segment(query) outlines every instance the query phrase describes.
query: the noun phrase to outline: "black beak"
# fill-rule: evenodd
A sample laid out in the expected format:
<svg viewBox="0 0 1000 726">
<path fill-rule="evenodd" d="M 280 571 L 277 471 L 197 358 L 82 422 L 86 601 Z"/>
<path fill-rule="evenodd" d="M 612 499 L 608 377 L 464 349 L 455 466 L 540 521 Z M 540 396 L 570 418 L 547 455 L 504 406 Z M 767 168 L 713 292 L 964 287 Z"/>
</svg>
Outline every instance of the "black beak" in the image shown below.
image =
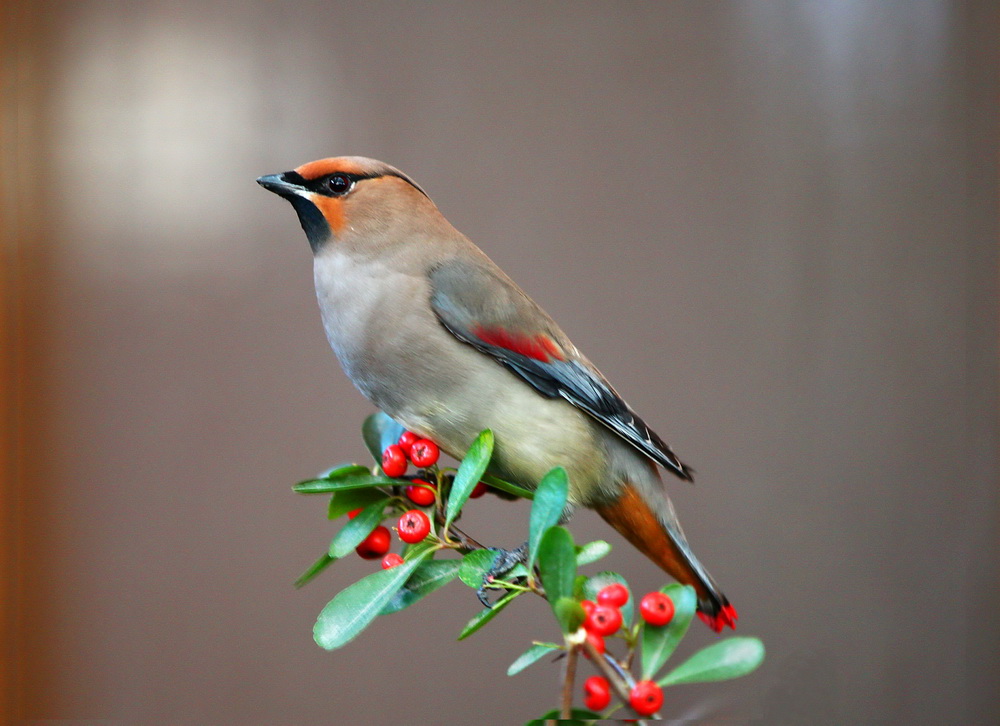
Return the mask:
<svg viewBox="0 0 1000 726">
<path fill-rule="evenodd" d="M 307 191 L 303 183 L 304 181 L 300 175 L 294 172 L 284 172 L 284 173 L 261 176 L 255 181 L 267 190 L 286 198 L 294 197 L 303 191 Z"/>
</svg>

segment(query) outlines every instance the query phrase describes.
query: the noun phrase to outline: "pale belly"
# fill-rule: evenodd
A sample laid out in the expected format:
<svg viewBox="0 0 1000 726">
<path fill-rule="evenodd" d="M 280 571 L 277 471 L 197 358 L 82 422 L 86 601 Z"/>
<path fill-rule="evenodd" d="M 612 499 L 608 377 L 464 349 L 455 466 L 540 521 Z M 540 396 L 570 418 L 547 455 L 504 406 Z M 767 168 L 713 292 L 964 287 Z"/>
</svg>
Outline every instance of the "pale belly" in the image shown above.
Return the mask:
<svg viewBox="0 0 1000 726">
<path fill-rule="evenodd" d="M 492 429 L 496 440 L 492 473 L 531 489 L 554 466 L 564 466 L 570 475 L 571 499 L 578 503 L 608 478 L 608 455 L 601 427 L 563 399 L 547 399 L 490 357 L 455 339 L 437 320 L 428 304 L 427 278 L 390 272 L 374 263 L 367 268 L 351 261 L 317 260 L 316 272 L 317 294 L 328 339 L 346 373 L 368 399 L 406 427 L 437 442 L 448 453 L 460 459 L 482 429 Z"/>
<path fill-rule="evenodd" d="M 478 351 L 468 348 L 472 355 L 483 360 L 471 364 L 468 374 L 460 381 L 454 381 L 445 403 L 437 396 L 418 396 L 391 415 L 406 426 L 435 440 L 449 453 L 461 458 L 480 431 L 489 428 L 495 435 L 493 474 L 532 489 L 546 472 L 557 466 L 564 466 L 570 475 L 571 497 L 575 502 L 583 501 L 582 491 L 591 491 L 606 478 L 607 458 L 600 431 L 590 418 L 563 400 L 544 398 L 527 384 Z"/>
</svg>

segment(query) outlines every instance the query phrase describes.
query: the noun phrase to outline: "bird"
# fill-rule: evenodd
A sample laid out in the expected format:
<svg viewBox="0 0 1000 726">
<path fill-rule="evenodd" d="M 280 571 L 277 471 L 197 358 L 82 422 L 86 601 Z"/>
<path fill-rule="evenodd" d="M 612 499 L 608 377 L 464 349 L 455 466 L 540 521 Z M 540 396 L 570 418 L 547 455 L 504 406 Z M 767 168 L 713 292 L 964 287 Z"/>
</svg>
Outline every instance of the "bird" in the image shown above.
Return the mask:
<svg viewBox="0 0 1000 726">
<path fill-rule="evenodd" d="M 261 176 L 257 184 L 291 202 L 312 250 L 315 289 L 326 336 L 345 373 L 366 398 L 407 429 L 438 444 L 441 449 L 460 461 L 480 432 L 491 428 L 496 440 L 489 473 L 531 490 L 553 467 L 564 466 L 569 478 L 568 510 L 581 506 L 594 510 L 622 536 L 678 582 L 694 586 L 699 617 L 716 632 L 735 625 L 737 612 L 689 547 L 658 469 L 692 482 L 692 471 L 621 397 L 597 368 L 581 353 L 550 316 L 470 240 L 449 223 L 424 189 L 405 173 L 381 161 L 359 156 L 340 156 L 311 161 L 286 172 Z"/>
</svg>

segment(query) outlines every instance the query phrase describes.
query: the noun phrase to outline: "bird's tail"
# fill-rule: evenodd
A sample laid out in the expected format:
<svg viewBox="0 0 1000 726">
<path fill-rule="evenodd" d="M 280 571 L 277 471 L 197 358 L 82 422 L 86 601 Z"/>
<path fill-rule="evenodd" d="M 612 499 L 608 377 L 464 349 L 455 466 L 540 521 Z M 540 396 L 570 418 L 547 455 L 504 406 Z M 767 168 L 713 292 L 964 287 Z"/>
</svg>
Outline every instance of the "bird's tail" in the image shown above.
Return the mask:
<svg viewBox="0 0 1000 726">
<path fill-rule="evenodd" d="M 736 611 L 708 573 L 692 553 L 681 530 L 669 501 L 662 492 L 655 493 L 656 499 L 662 500 L 663 506 L 657 506 L 658 512 L 650 506 L 649 499 L 633 483 L 625 482 L 617 499 L 594 507 L 601 517 L 655 563 L 679 582 L 693 586 L 698 598 L 698 616 L 715 631 L 720 633 L 725 625 L 735 629 Z"/>
</svg>

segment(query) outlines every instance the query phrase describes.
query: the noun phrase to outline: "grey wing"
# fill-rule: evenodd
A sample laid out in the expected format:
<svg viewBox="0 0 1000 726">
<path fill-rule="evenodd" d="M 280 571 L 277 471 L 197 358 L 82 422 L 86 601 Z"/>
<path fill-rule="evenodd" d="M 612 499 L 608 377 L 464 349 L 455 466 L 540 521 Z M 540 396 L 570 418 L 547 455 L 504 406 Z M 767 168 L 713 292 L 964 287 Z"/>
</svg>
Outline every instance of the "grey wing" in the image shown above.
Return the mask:
<svg viewBox="0 0 1000 726">
<path fill-rule="evenodd" d="M 485 262 L 451 260 L 430 271 L 432 291 L 431 305 L 442 325 L 459 340 L 490 356 L 521 378 L 542 395 L 551 398 L 562 397 L 611 430 L 642 453 L 683 479 L 692 481 L 692 470 L 680 461 L 663 440 L 639 418 L 596 369 L 579 355 L 550 317 L 501 272 Z"/>
</svg>

